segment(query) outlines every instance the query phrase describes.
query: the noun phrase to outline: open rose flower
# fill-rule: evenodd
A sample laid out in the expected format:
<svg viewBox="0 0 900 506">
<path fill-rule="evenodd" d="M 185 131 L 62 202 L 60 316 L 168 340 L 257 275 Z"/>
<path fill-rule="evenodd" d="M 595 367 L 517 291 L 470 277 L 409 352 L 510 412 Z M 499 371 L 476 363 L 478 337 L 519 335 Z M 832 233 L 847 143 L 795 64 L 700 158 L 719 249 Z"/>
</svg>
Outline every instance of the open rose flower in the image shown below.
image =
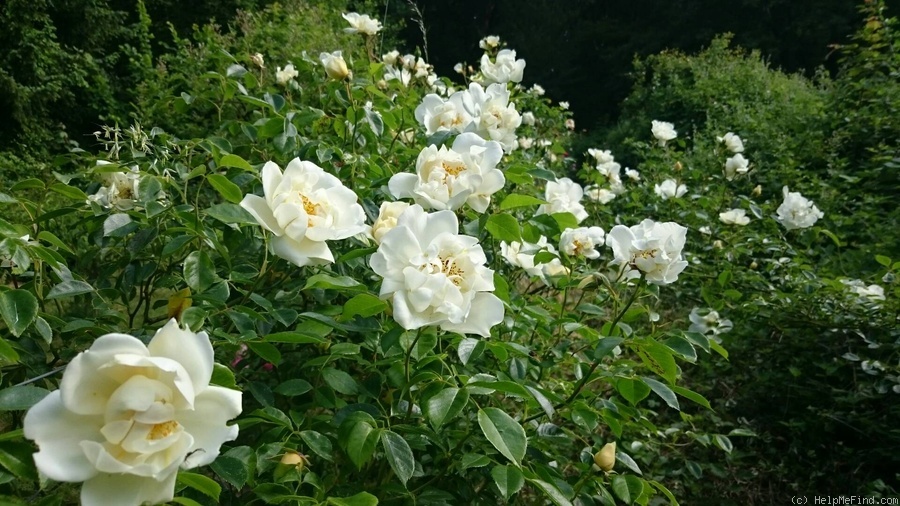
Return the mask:
<svg viewBox="0 0 900 506">
<path fill-rule="evenodd" d="M 615 259 L 609 264 L 619 267 L 627 278 L 636 278 L 642 272 L 648 282 L 659 285 L 669 284 L 677 280 L 679 275 L 689 264 L 683 259 L 682 252 L 686 239 L 686 228 L 673 222 L 659 223 L 646 219 L 639 224 L 631 227 L 617 225 L 607 234 L 606 243 L 613 251 Z"/>
<path fill-rule="evenodd" d="M 739 153 L 743 152 L 744 148 L 743 142 L 741 138 L 737 135 L 731 132 L 727 132 L 723 137 L 717 137 L 717 141 L 724 144 L 726 148 L 733 153 Z"/>
<path fill-rule="evenodd" d="M 563 231 L 560 237 L 560 250 L 570 256 L 582 256 L 589 259 L 596 259 L 601 255 L 596 249 L 596 247 L 605 245 L 605 234 L 603 229 L 598 226 L 588 227 L 570 228 Z"/>
<path fill-rule="evenodd" d="M 274 254 L 299 266 L 328 264 L 335 260 L 325 241 L 344 239 L 368 232 L 364 211 L 357 201 L 357 195 L 343 185 L 337 177 L 328 173 L 313 163 L 295 158 L 288 165 L 283 175 L 277 164 L 267 161 L 262 170 L 262 181 L 265 198 L 254 195 L 246 195 L 240 205 L 254 216 L 261 226 L 274 234 L 271 243 Z"/>
<path fill-rule="evenodd" d="M 683 184 L 679 184 L 675 179 L 668 179 L 659 184 L 655 185 L 654 190 L 657 195 L 664 200 L 667 200 L 671 198 L 679 198 L 687 192 L 687 187 Z"/>
<path fill-rule="evenodd" d="M 464 133 L 455 138 L 451 150 L 444 147 L 428 146 L 420 152 L 416 165 L 416 174 L 402 173 L 394 175 L 389 182 L 389 190 L 396 198 L 413 198 L 416 203 L 428 209 L 443 210 L 456 210 L 466 203 L 477 212 L 483 213 L 490 203 L 491 195 L 503 188 L 505 181 L 503 173 L 496 167 L 503 155 L 503 150 L 499 143 L 485 140 L 473 133 Z"/>
<path fill-rule="evenodd" d="M 512 266 L 521 268 L 532 276 L 538 276 L 545 284 L 549 284 L 551 278 L 567 275 L 569 271 L 561 262 L 558 257 L 546 262 L 535 264 L 535 258 L 537 254 L 545 251 L 555 255 L 557 251 L 545 236 L 541 236 L 537 243 L 519 242 L 515 241 L 508 243 L 501 241 L 501 254 L 505 261 Z"/>
<path fill-rule="evenodd" d="M 539 206 L 537 214 L 550 214 L 568 212 L 574 215 L 576 219 L 579 223 L 589 216 L 581 202 L 584 195 L 584 189 L 577 183 L 568 178 L 562 178 L 555 181 L 549 181 L 546 186 L 545 193 L 545 200 L 549 203 Z"/>
<path fill-rule="evenodd" d="M 777 209 L 777 219 L 786 229 L 790 230 L 806 228 L 813 226 L 820 217 L 821 219 L 824 215 L 813 203 L 804 197 L 798 192 L 790 192 L 787 186 L 783 186 L 784 201 Z"/>
<path fill-rule="evenodd" d="M 241 392 L 209 384 L 213 369 L 213 350 L 206 332 L 196 333 L 180 329 L 173 318 L 146 345 L 133 336 L 113 333 L 99 337 L 88 350 L 76 356 L 67 366 L 58 390 L 51 393 L 29 410 L 24 419 L 24 435 L 37 443 L 39 450 L 33 458 L 42 475 L 57 481 L 82 482 L 81 503 L 87 506 L 126 506 L 165 502 L 173 499 L 177 469 L 207 465 L 217 458 L 222 443 L 236 439 L 238 427 L 226 423 L 241 413 Z"/>
<path fill-rule="evenodd" d="M 342 16 L 351 26 L 343 30 L 347 33 L 361 33 L 367 35 L 374 35 L 381 30 L 382 26 L 380 22 L 371 18 L 367 15 L 362 15 L 355 12 L 341 14 Z"/>
<path fill-rule="evenodd" d="M 412 205 L 401 215 L 396 226 L 383 236 L 379 247 L 370 262 L 373 271 L 384 278 L 380 292 L 381 297 L 392 301 L 394 319 L 405 329 L 410 330 L 428 326 L 437 326 L 446 331 L 489 336 L 491 328 L 503 320 L 504 305 L 494 293 L 493 271 L 485 267 L 486 257 L 476 238 L 458 234 L 458 221 L 453 211 L 440 211 L 428 214 L 420 205 Z"/>
<path fill-rule="evenodd" d="M 677 133 L 672 123 L 668 122 L 653 120 L 651 126 L 651 133 L 657 140 L 660 146 L 665 146 L 667 142 L 676 138 L 677 137 Z"/>
<path fill-rule="evenodd" d="M 750 222 L 750 218 L 746 216 L 746 210 L 742 209 L 732 209 L 725 212 L 719 213 L 719 217 L 722 222 L 726 224 L 745 226 Z"/>
<path fill-rule="evenodd" d="M 728 181 L 733 180 L 738 175 L 746 174 L 750 170 L 749 161 L 740 153 L 738 153 L 733 156 L 728 158 L 725 163 L 725 176 Z"/>
<path fill-rule="evenodd" d="M 456 92 L 446 100 L 435 94 L 429 94 L 424 97 L 421 104 L 414 111 L 415 117 L 420 124 L 425 127 L 425 134 L 429 136 L 439 131 L 447 131 L 459 133 L 467 130 L 474 119 L 466 109 L 463 103 L 464 97 L 464 92 Z"/>
<path fill-rule="evenodd" d="M 506 83 L 511 82 L 518 83 L 522 81 L 524 69 L 526 65 L 526 61 L 522 59 L 516 60 L 516 51 L 508 49 L 502 49 L 497 54 L 493 62 L 488 54 L 484 54 L 481 59 L 481 70 L 486 84 L 497 83 Z"/>
</svg>

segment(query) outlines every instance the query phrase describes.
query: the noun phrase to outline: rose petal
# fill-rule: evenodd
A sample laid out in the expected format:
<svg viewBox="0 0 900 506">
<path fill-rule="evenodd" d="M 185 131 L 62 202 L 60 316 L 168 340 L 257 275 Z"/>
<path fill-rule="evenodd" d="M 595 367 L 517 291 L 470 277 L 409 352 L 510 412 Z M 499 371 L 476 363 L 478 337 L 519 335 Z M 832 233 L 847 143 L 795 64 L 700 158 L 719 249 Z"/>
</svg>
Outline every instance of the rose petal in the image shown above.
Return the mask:
<svg viewBox="0 0 900 506">
<path fill-rule="evenodd" d="M 305 240 L 298 241 L 288 236 L 274 237 L 271 242 L 274 254 L 291 262 L 300 267 L 307 265 L 321 265 L 335 262 L 334 261 L 333 255 L 325 242 L 320 242 L 303 239 Z"/>
<path fill-rule="evenodd" d="M 456 324 L 448 322 L 442 324 L 441 328 L 447 331 L 468 334 L 477 334 L 483 337 L 489 337 L 491 328 L 495 325 L 503 321 L 504 315 L 504 306 L 501 300 L 493 294 L 484 292 L 479 292 L 473 298 L 470 311 L 463 322 Z"/>
<path fill-rule="evenodd" d="M 77 355 L 68 365 L 60 384 L 60 390 L 63 404 L 76 414 L 89 415 L 98 415 L 104 413 L 107 400 L 120 383 L 98 370 L 112 360 L 115 355 L 149 356 L 149 352 L 144 344 L 133 336 L 112 333 L 99 337 L 88 350 Z"/>
<path fill-rule="evenodd" d="M 208 386 L 212 374 L 214 361 L 213 349 L 208 336 L 205 332 L 196 333 L 179 328 L 178 324 L 173 317 L 163 328 L 159 329 L 147 347 L 153 356 L 169 358 L 181 364 L 189 376 L 193 385 L 193 390 L 196 396 Z"/>
<path fill-rule="evenodd" d="M 145 503 L 156 504 L 171 501 L 174 497 L 174 490 L 177 473 L 173 471 L 162 480 L 126 474 L 110 474 L 102 473 L 84 482 L 81 492 L 81 506 L 139 506 Z"/>
<path fill-rule="evenodd" d="M 242 392 L 216 386 L 209 386 L 203 393 L 197 396 L 194 410 L 181 413 L 179 417 L 179 421 L 187 432 L 193 435 L 195 440 L 189 451 L 189 456 L 182 465 L 185 469 L 209 464 L 218 456 L 220 447 L 224 442 L 234 440 L 238 435 L 238 425 L 227 426 L 226 422 L 238 416 L 242 410 Z"/>
<path fill-rule="evenodd" d="M 276 235 L 282 235 L 284 232 L 282 228 L 278 223 L 269 205 L 266 200 L 256 195 L 248 194 L 240 201 L 240 206 L 250 213 L 262 227 Z"/>
<path fill-rule="evenodd" d="M 46 396 L 26 413 L 23 424 L 25 437 L 36 442 L 40 450 L 34 456 L 35 464 L 41 473 L 51 479 L 64 482 L 78 482 L 86 480 L 96 475 L 97 471 L 85 455 L 79 444 L 83 440 L 102 441 L 103 437 L 100 433 L 100 428 L 103 423 L 103 416 L 85 416 L 76 414 L 67 409 L 63 404 L 60 391 L 57 390 Z"/>
</svg>

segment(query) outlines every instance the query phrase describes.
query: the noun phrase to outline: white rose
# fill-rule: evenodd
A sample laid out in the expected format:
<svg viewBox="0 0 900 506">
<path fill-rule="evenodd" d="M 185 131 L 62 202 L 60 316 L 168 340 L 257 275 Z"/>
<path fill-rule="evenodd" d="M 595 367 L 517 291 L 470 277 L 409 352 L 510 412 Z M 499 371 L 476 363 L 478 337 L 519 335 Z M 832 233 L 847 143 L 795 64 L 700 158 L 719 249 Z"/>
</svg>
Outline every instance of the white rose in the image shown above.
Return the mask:
<svg viewBox="0 0 900 506">
<path fill-rule="evenodd" d="M 516 60 L 516 51 L 508 49 L 503 49 L 496 54 L 495 61 L 492 62 L 488 54 L 483 54 L 481 60 L 481 70 L 486 84 L 496 83 L 521 82 L 523 77 L 523 73 L 526 63 L 523 59 Z"/>
<path fill-rule="evenodd" d="M 658 140 L 660 146 L 665 146 L 667 142 L 676 138 L 677 136 L 677 132 L 674 128 L 674 124 L 667 122 L 653 120 L 651 128 L 652 135 Z"/>
<path fill-rule="evenodd" d="M 521 149 L 530 149 L 534 144 L 534 138 L 522 137 L 517 139 L 518 144 Z"/>
<path fill-rule="evenodd" d="M 559 107 L 564 110 L 568 110 L 570 106 L 569 102 L 567 101 L 563 101 L 559 102 Z"/>
<path fill-rule="evenodd" d="M 298 77 L 299 73 L 292 64 L 288 64 L 282 69 L 281 67 L 277 67 L 276 74 L 276 80 L 278 84 L 283 85 L 287 84 L 288 82 L 297 77 Z"/>
<path fill-rule="evenodd" d="M 741 174 L 746 174 L 749 170 L 749 160 L 745 159 L 742 154 L 738 153 L 726 160 L 725 167 L 725 175 L 727 180 L 733 180 L 736 175 Z"/>
<path fill-rule="evenodd" d="M 399 52 L 396 50 L 392 50 L 382 56 L 382 60 L 386 65 L 395 66 L 397 63 L 400 56 Z"/>
<path fill-rule="evenodd" d="M 463 102 L 464 92 L 456 92 L 446 100 L 435 94 L 429 94 L 424 97 L 421 104 L 415 110 L 414 115 L 417 120 L 426 130 L 428 136 L 440 131 L 462 132 L 467 130 L 473 122 L 473 117 L 465 108 Z"/>
<path fill-rule="evenodd" d="M 413 198 L 417 203 L 425 208 L 439 210 L 456 210 L 466 203 L 477 212 L 482 213 L 487 209 L 492 194 L 503 188 L 505 180 L 502 172 L 496 168 L 503 155 L 503 150 L 499 143 L 485 140 L 473 133 L 463 133 L 456 138 L 451 148 L 428 146 L 421 151 L 416 161 L 416 174 L 402 173 L 394 175 L 389 182 L 389 191 L 397 198 Z"/>
<path fill-rule="evenodd" d="M 343 18 L 348 21 L 351 27 L 343 29 L 347 33 L 362 33 L 368 35 L 374 35 L 383 28 L 378 20 L 374 20 L 367 15 L 363 15 L 353 12 L 341 14 Z"/>
<path fill-rule="evenodd" d="M 783 186 L 784 201 L 776 210 L 778 221 L 789 230 L 807 228 L 813 226 L 820 217 L 821 219 L 824 215 L 813 203 L 804 197 L 798 192 L 790 192 L 787 186 Z"/>
<path fill-rule="evenodd" d="M 388 231 L 394 228 L 397 224 L 399 216 L 408 208 L 410 204 L 400 201 L 396 202 L 383 202 L 380 207 L 379 215 L 372 227 L 372 235 L 376 243 L 380 243 L 382 238 Z"/>
<path fill-rule="evenodd" d="M 598 201 L 602 204 L 607 204 L 616 198 L 617 194 L 610 189 L 602 188 L 595 186 L 590 186 L 585 188 L 585 193 L 592 201 Z"/>
<path fill-rule="evenodd" d="M 697 332 L 705 335 L 710 334 L 713 336 L 728 332 L 733 329 L 733 324 L 730 320 L 721 318 L 716 311 L 709 309 L 702 310 L 695 307 L 690 313 L 689 318 L 692 323 L 688 330 L 691 332 Z"/>
<path fill-rule="evenodd" d="M 741 138 L 732 132 L 727 132 L 723 137 L 717 137 L 717 141 L 725 144 L 726 148 L 733 153 L 739 153 L 743 152 L 744 148 Z"/>
<path fill-rule="evenodd" d="M 398 68 L 387 64 L 384 68 L 385 72 L 384 77 L 385 81 L 397 80 L 405 87 L 407 87 L 412 79 L 412 75 L 409 70 L 404 67 Z"/>
<path fill-rule="evenodd" d="M 614 156 L 612 155 L 610 150 L 602 150 L 593 148 L 589 148 L 587 152 L 591 157 L 593 157 L 598 165 L 603 164 L 609 163 L 614 161 Z"/>
<path fill-rule="evenodd" d="M 625 171 L 625 175 L 629 178 L 636 182 L 641 180 L 639 172 L 636 170 L 628 168 L 626 168 Z"/>
<path fill-rule="evenodd" d="M 326 73 L 331 78 L 337 80 L 342 80 L 352 76 L 343 57 L 341 51 L 335 51 L 331 53 L 324 52 L 320 53 L 320 60 L 322 63 Z"/>
<path fill-rule="evenodd" d="M 495 48 L 499 46 L 500 40 L 498 36 L 487 36 L 479 41 L 479 47 L 486 50 Z"/>
<path fill-rule="evenodd" d="M 750 220 L 746 215 L 746 211 L 743 209 L 733 209 L 719 214 L 720 219 L 723 223 L 744 226 L 748 224 Z"/>
<path fill-rule="evenodd" d="M 874 284 L 866 286 L 862 280 L 856 279 L 841 279 L 841 282 L 848 287 L 851 292 L 861 297 L 873 300 L 883 301 L 886 299 L 884 289 L 881 285 Z"/>
<path fill-rule="evenodd" d="M 425 212 L 420 205 L 412 205 L 399 217 L 397 226 L 385 234 L 370 262 L 372 270 L 384 278 L 379 295 L 385 299 L 391 299 L 394 319 L 405 329 L 410 330 L 428 326 L 438 326 L 445 331 L 476 334 L 486 337 L 490 335 L 490 329 L 503 320 L 504 305 L 494 294 L 493 271 L 485 267 L 486 257 L 476 238 L 458 234 L 458 220 L 452 211 Z"/>
<path fill-rule="evenodd" d="M 654 190 L 657 195 L 664 200 L 668 200 L 670 198 L 679 198 L 687 192 L 687 187 L 683 184 L 678 184 L 674 179 L 668 179 L 659 184 L 655 185 Z"/>
<path fill-rule="evenodd" d="M 528 125 L 532 126 L 535 125 L 535 117 L 533 112 L 529 111 L 522 114 L 522 124 Z"/>
<path fill-rule="evenodd" d="M 58 390 L 51 393 L 30 409 L 24 418 L 24 436 L 37 442 L 39 450 L 33 457 L 40 473 L 53 480 L 67 482 L 84 482 L 81 492 L 81 504 L 88 506 L 127 506 L 172 501 L 178 467 L 191 468 L 209 464 L 218 456 L 221 443 L 236 439 L 238 427 L 226 423 L 241 413 L 241 392 L 209 384 L 213 369 L 213 349 L 206 334 L 181 330 L 173 318 L 157 333 L 147 346 L 133 336 L 113 333 L 99 337 L 88 350 L 77 355 L 67 366 Z"/>
<path fill-rule="evenodd" d="M 541 236 L 537 243 L 518 242 L 514 241 L 510 243 L 501 242 L 501 254 L 507 263 L 515 267 L 520 267 L 530 275 L 540 277 L 544 283 L 548 284 L 549 278 L 568 274 L 568 269 L 563 266 L 559 258 L 554 258 L 549 262 L 535 263 L 535 258 L 538 253 L 545 251 L 555 254 L 556 250 L 548 241 L 545 236 Z"/>
<path fill-rule="evenodd" d="M 254 195 L 246 195 L 240 205 L 252 214 L 261 226 L 275 235 L 270 243 L 275 254 L 299 266 L 333 263 L 334 258 L 325 241 L 343 239 L 367 232 L 368 228 L 365 224 L 365 213 L 358 203 L 356 194 L 342 184 L 338 178 L 328 173 L 313 163 L 295 158 L 288 165 L 283 175 L 276 163 L 267 162 L 262 170 L 262 181 L 265 198 Z"/>
<path fill-rule="evenodd" d="M 545 191 L 545 200 L 548 203 L 541 205 L 538 209 L 537 214 L 551 214 L 565 212 L 573 214 L 579 223 L 589 216 L 583 206 L 580 202 L 584 194 L 582 187 L 568 178 L 563 178 L 556 181 L 548 181 Z"/>
<path fill-rule="evenodd" d="M 682 257 L 682 252 L 686 239 L 686 228 L 673 222 L 659 223 L 646 219 L 639 224 L 630 228 L 622 225 L 616 225 L 607 235 L 607 244 L 613 251 L 615 259 L 609 264 L 619 267 L 628 278 L 638 277 L 638 271 L 644 273 L 648 282 L 659 285 L 664 285 L 674 282 L 688 264 Z"/>
<path fill-rule="evenodd" d="M 583 227 L 572 229 L 567 229 L 563 231 L 560 237 L 560 251 L 570 256 L 582 256 L 589 259 L 596 259 L 601 255 L 596 249 L 597 246 L 604 246 L 605 234 L 602 228 L 594 226 L 595 227 Z"/>
<path fill-rule="evenodd" d="M 471 83 L 467 91 L 461 92 L 464 105 L 469 114 L 474 120 L 470 128 L 487 140 L 493 140 L 499 142 L 507 153 L 517 148 L 515 129 L 521 125 L 522 119 L 516 110 L 514 104 L 509 102 L 510 92 L 504 84 L 492 84 L 486 88 L 477 83 Z"/>
<path fill-rule="evenodd" d="M 545 89 L 541 86 L 537 84 L 534 84 L 530 89 L 530 90 L 534 95 L 539 96 L 543 96 L 545 93 Z"/>
</svg>

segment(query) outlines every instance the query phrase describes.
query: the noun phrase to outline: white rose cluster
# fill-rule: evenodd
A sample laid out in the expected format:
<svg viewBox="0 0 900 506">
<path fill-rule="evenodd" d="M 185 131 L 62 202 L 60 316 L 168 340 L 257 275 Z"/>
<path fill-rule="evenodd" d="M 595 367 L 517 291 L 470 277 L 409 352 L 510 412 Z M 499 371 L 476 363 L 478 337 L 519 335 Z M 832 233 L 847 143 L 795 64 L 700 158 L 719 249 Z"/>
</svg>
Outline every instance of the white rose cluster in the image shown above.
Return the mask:
<svg viewBox="0 0 900 506">
<path fill-rule="evenodd" d="M 427 94 L 415 111 L 416 120 L 426 129 L 426 135 L 431 135 L 439 131 L 447 131 L 455 133 L 473 132 L 485 139 L 499 142 L 503 147 L 504 151 L 509 152 L 517 148 L 517 139 L 515 131 L 522 123 L 522 118 L 516 110 L 515 105 L 509 101 L 510 93 L 504 84 L 492 84 L 485 88 L 473 81 L 468 89 L 455 92 L 445 99 L 436 94 Z"/>
<path fill-rule="evenodd" d="M 173 499 L 177 471 L 209 464 L 218 456 L 221 444 L 237 437 L 238 427 L 226 423 L 241 413 L 241 392 L 209 384 L 214 367 L 213 348 L 206 333 L 180 329 L 173 318 L 158 331 L 148 345 L 129 335 L 112 333 L 99 337 L 88 350 L 77 355 L 67 366 L 58 390 L 50 393 L 28 411 L 24 420 L 24 435 L 38 444 L 39 450 L 33 457 L 42 476 L 64 482 L 82 482 L 81 503 L 86 506 L 138 506 L 142 504 L 167 502 Z"/>
</svg>

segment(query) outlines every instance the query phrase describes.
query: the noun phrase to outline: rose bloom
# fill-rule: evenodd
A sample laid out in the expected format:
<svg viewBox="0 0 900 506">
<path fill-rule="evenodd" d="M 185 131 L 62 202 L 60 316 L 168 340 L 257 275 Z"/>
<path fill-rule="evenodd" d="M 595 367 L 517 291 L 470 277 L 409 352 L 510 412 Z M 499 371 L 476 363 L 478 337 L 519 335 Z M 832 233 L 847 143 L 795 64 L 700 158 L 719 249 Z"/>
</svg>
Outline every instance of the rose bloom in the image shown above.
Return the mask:
<svg viewBox="0 0 900 506">
<path fill-rule="evenodd" d="M 495 48 L 499 46 L 500 40 L 498 36 L 492 36 L 487 36 L 479 41 L 479 47 L 486 50 Z"/>
<path fill-rule="evenodd" d="M 575 128 L 575 124 L 574 119 L 569 118 L 565 120 L 565 125 L 568 130 L 574 130 Z"/>
<path fill-rule="evenodd" d="M 533 138 L 525 137 L 520 137 L 517 141 L 520 148 L 523 149 L 530 149 L 534 144 L 534 140 Z"/>
<path fill-rule="evenodd" d="M 250 194 L 245 196 L 240 205 L 254 216 L 259 224 L 274 235 L 271 244 L 274 254 L 299 266 L 328 264 L 335 260 L 325 241 L 344 239 L 368 232 L 363 208 L 357 203 L 357 195 L 342 184 L 338 178 L 328 173 L 313 163 L 295 158 L 288 165 L 283 174 L 275 163 L 267 161 L 262 170 L 262 181 L 265 198 Z"/>
<path fill-rule="evenodd" d="M 612 155 L 610 150 L 602 150 L 593 148 L 589 148 L 587 152 L 591 157 L 593 157 L 598 165 L 609 163 L 614 161 L 614 156 Z"/>
<path fill-rule="evenodd" d="M 636 182 L 641 180 L 639 172 L 636 170 L 628 168 L 626 168 L 625 171 L 625 175 L 629 178 Z"/>
<path fill-rule="evenodd" d="M 373 271 L 384 278 L 379 297 L 392 300 L 393 317 L 404 329 L 411 330 L 427 326 L 437 326 L 446 331 L 489 336 L 491 328 L 503 320 L 504 305 L 494 294 L 493 271 L 485 267 L 486 257 L 476 238 L 458 234 L 458 220 L 452 211 L 425 212 L 420 205 L 412 205 L 399 217 L 397 225 L 383 236 L 377 251 L 371 258 L 370 264 Z"/>
<path fill-rule="evenodd" d="M 550 214 L 566 212 L 573 214 L 579 223 L 589 216 L 583 206 L 580 202 L 584 194 L 582 187 L 568 178 L 563 178 L 556 181 L 548 181 L 545 191 L 545 200 L 549 203 L 539 206 L 536 214 Z"/>
<path fill-rule="evenodd" d="M 866 286 L 862 280 L 856 279 L 841 279 L 840 281 L 853 293 L 863 298 L 867 298 L 874 301 L 883 301 L 886 299 L 884 289 L 881 285 L 873 284 Z"/>
<path fill-rule="evenodd" d="M 543 96 L 545 93 L 545 89 L 541 86 L 539 84 L 535 84 L 530 88 L 530 92 L 537 96 Z"/>
<path fill-rule="evenodd" d="M 807 228 L 813 226 L 818 219 L 823 217 L 824 215 L 813 203 L 804 197 L 798 192 L 790 192 L 787 186 L 783 186 L 784 201 L 776 210 L 777 215 L 776 219 L 788 230 Z"/>
<path fill-rule="evenodd" d="M 658 141 L 660 146 L 665 146 L 667 142 L 676 138 L 677 136 L 677 132 L 674 128 L 674 124 L 667 122 L 652 120 L 651 130 L 652 134 Z"/>
<path fill-rule="evenodd" d="M 702 309 L 694 307 L 690 314 L 689 318 L 692 323 L 688 331 L 695 332 L 706 335 L 718 336 L 720 334 L 729 332 L 733 328 L 733 324 L 730 320 L 721 318 L 717 311 L 709 309 Z"/>
<path fill-rule="evenodd" d="M 492 84 L 486 88 L 477 83 L 470 83 L 469 89 L 462 93 L 468 95 L 462 100 L 468 112 L 474 119 L 472 127 L 474 131 L 487 140 L 493 140 L 499 142 L 503 147 L 505 152 L 512 152 L 517 146 L 515 130 L 521 125 L 522 119 L 515 108 L 515 104 L 510 102 L 510 93 L 505 84 Z"/>
<path fill-rule="evenodd" d="M 733 153 L 742 153 L 744 149 L 743 143 L 740 137 L 730 131 L 721 137 L 717 137 L 717 141 L 725 144 L 726 148 Z"/>
<path fill-rule="evenodd" d="M 241 392 L 209 384 L 213 369 L 213 350 L 206 332 L 196 333 L 180 329 L 173 318 L 146 345 L 133 336 L 114 333 L 99 337 L 88 350 L 77 355 L 67 366 L 58 390 L 51 393 L 31 408 L 24 418 L 24 436 L 37 442 L 39 450 L 33 457 L 42 476 L 64 482 L 84 482 L 81 492 L 81 504 L 88 506 L 127 506 L 172 501 L 178 467 L 187 469 L 212 463 L 218 455 L 221 443 L 236 439 L 238 427 L 226 423 L 241 413 Z"/>
<path fill-rule="evenodd" d="M 343 29 L 347 33 L 362 33 L 366 35 L 375 35 L 382 27 L 380 21 L 371 19 L 368 15 L 363 15 L 354 12 L 341 14 L 343 18 L 348 21 L 351 27 Z"/>
<path fill-rule="evenodd" d="M 429 94 L 424 97 L 421 104 L 414 111 L 415 117 L 420 124 L 425 127 L 426 133 L 429 136 L 439 131 L 448 131 L 460 133 L 469 129 L 474 117 L 466 109 L 463 103 L 465 92 L 458 91 L 445 100 L 437 94 Z"/>
<path fill-rule="evenodd" d="M 749 217 L 746 216 L 746 211 L 743 209 L 733 209 L 719 214 L 719 218 L 723 223 L 728 224 L 743 226 L 747 225 L 750 221 Z"/>
<path fill-rule="evenodd" d="M 100 187 L 97 192 L 89 196 L 87 203 L 95 203 L 105 209 L 113 208 L 124 211 L 133 209 L 138 201 L 138 189 L 141 177 L 138 167 L 134 167 L 126 172 L 111 172 L 103 174 L 105 186 Z M 102 160 L 97 162 L 98 166 L 111 164 L 109 162 Z"/>
<path fill-rule="evenodd" d="M 682 252 L 686 239 L 686 228 L 673 222 L 658 223 L 646 218 L 640 224 L 630 227 L 616 225 L 607 235 L 606 243 L 613 251 L 615 259 L 609 265 L 618 266 L 628 279 L 640 276 L 638 271 L 644 274 L 647 281 L 659 285 L 666 285 L 675 281 L 689 263 L 682 258 Z"/>
<path fill-rule="evenodd" d="M 548 262 L 535 264 L 535 256 L 542 251 L 547 251 L 553 254 L 557 253 L 556 249 L 550 244 L 545 236 L 541 236 L 537 243 L 519 242 L 515 241 L 508 243 L 501 241 L 501 254 L 505 261 L 512 266 L 521 268 L 530 275 L 540 277 L 547 285 L 549 278 L 566 275 L 569 271 L 562 264 L 559 258 L 555 258 Z"/>
<path fill-rule="evenodd" d="M 749 170 L 749 162 L 742 154 L 738 153 L 726 160 L 725 167 L 725 175 L 727 180 L 732 180 L 739 174 L 746 174 Z"/>
<path fill-rule="evenodd" d="M 531 126 L 535 125 L 535 117 L 533 112 L 529 111 L 522 114 L 522 124 Z"/>
<path fill-rule="evenodd" d="M 485 84 L 500 83 L 504 84 L 510 82 L 518 83 L 522 81 L 524 68 L 527 63 L 522 59 L 516 60 L 516 51 L 508 49 L 504 49 L 498 52 L 493 62 L 488 54 L 483 54 L 481 60 L 481 70 Z"/>
<path fill-rule="evenodd" d="M 595 259 L 601 255 L 596 249 L 597 246 L 603 246 L 605 242 L 605 234 L 603 229 L 599 227 L 595 226 L 591 227 L 570 228 L 563 231 L 560 237 L 560 251 L 570 256 L 582 256 L 589 259 Z"/>
<path fill-rule="evenodd" d="M 598 201 L 602 204 L 606 204 L 615 199 L 617 194 L 609 189 L 603 188 L 592 185 L 584 189 L 585 194 L 593 201 Z"/>
<path fill-rule="evenodd" d="M 287 84 L 288 82 L 297 77 L 298 77 L 299 73 L 292 64 L 287 64 L 284 69 L 277 67 L 276 74 L 276 80 L 278 84 L 283 85 Z"/>
<path fill-rule="evenodd" d="M 399 202 L 383 202 L 380 207 L 379 215 L 373 224 L 371 233 L 376 243 L 380 244 L 381 240 L 385 234 L 396 226 L 400 215 L 408 208 L 410 204 L 397 201 Z"/>
<path fill-rule="evenodd" d="M 464 133 L 455 138 L 452 148 L 428 146 L 421 151 L 416 162 L 416 174 L 402 173 L 394 175 L 389 182 L 389 190 L 396 198 L 412 198 L 424 208 L 439 210 L 456 210 L 466 203 L 477 212 L 482 213 L 487 209 L 492 194 L 503 188 L 505 181 L 503 173 L 495 167 L 504 154 L 499 142 L 486 141 L 474 133 Z"/>
<path fill-rule="evenodd" d="M 664 200 L 667 200 L 671 198 L 679 198 L 687 192 L 687 187 L 683 184 L 678 184 L 674 179 L 668 179 L 659 184 L 655 185 L 654 190 L 657 195 Z"/>
<path fill-rule="evenodd" d="M 342 56 L 342 51 L 335 51 L 331 53 L 321 52 L 319 57 L 322 64 L 328 77 L 337 80 L 343 80 L 351 76 L 351 74 L 343 57 Z"/>
</svg>

